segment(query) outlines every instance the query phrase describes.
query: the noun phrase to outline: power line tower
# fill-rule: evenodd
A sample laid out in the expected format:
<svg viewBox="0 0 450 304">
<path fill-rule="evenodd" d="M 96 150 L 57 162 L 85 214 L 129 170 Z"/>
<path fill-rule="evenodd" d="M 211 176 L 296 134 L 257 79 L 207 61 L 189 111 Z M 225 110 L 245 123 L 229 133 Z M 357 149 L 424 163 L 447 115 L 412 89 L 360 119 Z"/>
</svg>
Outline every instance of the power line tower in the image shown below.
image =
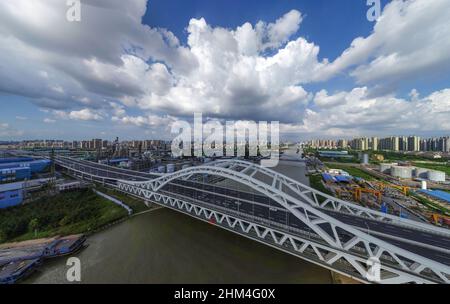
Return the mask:
<svg viewBox="0 0 450 304">
<path fill-rule="evenodd" d="M 55 153 L 54 148 L 52 148 L 50 156 L 51 164 L 51 172 L 50 172 L 52 177 L 55 177 Z"/>
<path fill-rule="evenodd" d="M 56 184 L 56 179 L 55 160 L 55 153 L 54 148 L 51 149 L 50 158 L 51 163 L 50 166 L 50 171 L 51 179 L 49 183 L 49 190 L 50 194 L 55 188 Z"/>
<path fill-rule="evenodd" d="M 98 163 L 101 157 L 101 147 L 97 147 L 96 152 L 96 162 Z"/>
</svg>

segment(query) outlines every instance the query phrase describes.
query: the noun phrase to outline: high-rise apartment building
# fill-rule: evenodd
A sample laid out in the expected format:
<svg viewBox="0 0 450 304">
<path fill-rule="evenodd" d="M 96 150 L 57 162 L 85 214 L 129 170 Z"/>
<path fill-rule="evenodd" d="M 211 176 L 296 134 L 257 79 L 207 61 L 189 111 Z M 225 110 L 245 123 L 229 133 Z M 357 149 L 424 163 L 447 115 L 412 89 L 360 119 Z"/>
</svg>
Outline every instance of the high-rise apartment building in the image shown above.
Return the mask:
<svg viewBox="0 0 450 304">
<path fill-rule="evenodd" d="M 412 151 L 415 152 L 420 151 L 420 137 L 416 136 L 412 136 L 408 137 L 408 151 Z"/>
<path fill-rule="evenodd" d="M 377 151 L 379 147 L 379 141 L 377 137 L 372 137 L 370 141 L 370 149 L 374 151 Z"/>
</svg>

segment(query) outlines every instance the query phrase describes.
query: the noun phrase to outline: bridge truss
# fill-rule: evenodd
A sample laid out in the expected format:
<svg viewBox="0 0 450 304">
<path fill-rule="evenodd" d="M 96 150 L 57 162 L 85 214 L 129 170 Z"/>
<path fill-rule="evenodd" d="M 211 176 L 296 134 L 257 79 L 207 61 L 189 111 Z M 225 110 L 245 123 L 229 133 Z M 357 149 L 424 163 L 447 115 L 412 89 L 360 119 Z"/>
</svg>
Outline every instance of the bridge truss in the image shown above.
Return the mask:
<svg viewBox="0 0 450 304">
<path fill-rule="evenodd" d="M 273 246 L 290 246 L 301 255 L 306 251 L 315 258 L 308 258 L 334 269 L 340 269 L 342 264 L 351 268 L 351 273 L 361 280 L 367 280 L 366 262 L 370 258 L 380 259 L 381 277 L 379 283 L 423 283 L 434 282 L 449 283 L 450 267 L 410 252 L 367 234 L 349 225 L 343 223 L 324 213 L 320 208 L 331 206 L 338 211 L 346 211 L 350 213 L 386 221 L 394 221 L 393 217 L 363 208 L 344 201 L 332 198 L 276 172 L 253 163 L 234 161 L 218 161 L 205 166 L 192 167 L 145 182 L 135 182 L 120 180 L 118 186 L 120 190 L 169 206 L 207 220 L 213 219 L 219 225 L 232 230 L 240 229 L 242 234 L 249 235 L 260 240 L 272 238 Z M 179 179 L 187 179 L 198 174 L 215 175 L 241 183 L 271 198 L 308 226 L 313 232 L 313 236 L 308 238 L 290 234 L 280 229 L 276 229 L 244 219 L 213 207 L 207 207 L 203 204 L 191 202 L 161 193 L 161 189 L 170 182 Z M 401 224 L 408 225 L 409 221 L 402 221 Z M 423 230 L 426 225 L 417 224 Z M 320 197 L 325 197 L 324 201 L 320 202 Z"/>
<path fill-rule="evenodd" d="M 450 283 L 450 267 L 393 245 L 367 234 L 324 213 L 321 209 L 329 209 L 354 215 L 418 229 L 448 236 L 447 230 L 388 215 L 361 207 L 351 203 L 329 196 L 274 171 L 249 162 L 234 160 L 223 160 L 214 162 L 204 166 L 191 167 L 171 174 L 166 174 L 148 181 L 133 181 L 120 179 L 113 174 L 105 177 L 104 172 L 100 173 L 86 172 L 72 163 L 66 165 L 63 159 L 56 162 L 83 179 L 100 181 L 112 184 L 120 190 L 149 201 L 153 201 L 157 203 L 187 214 L 263 243 L 364 282 L 368 282 L 367 262 L 371 257 L 380 260 L 381 275 L 379 283 Z M 186 180 L 198 174 L 217 176 L 235 181 L 271 198 L 308 226 L 313 232 L 302 231 L 263 219 L 247 215 L 214 205 L 179 197 L 171 193 L 167 193 L 161 188 L 175 180 Z M 100 171 L 107 171 L 106 167 Z"/>
</svg>

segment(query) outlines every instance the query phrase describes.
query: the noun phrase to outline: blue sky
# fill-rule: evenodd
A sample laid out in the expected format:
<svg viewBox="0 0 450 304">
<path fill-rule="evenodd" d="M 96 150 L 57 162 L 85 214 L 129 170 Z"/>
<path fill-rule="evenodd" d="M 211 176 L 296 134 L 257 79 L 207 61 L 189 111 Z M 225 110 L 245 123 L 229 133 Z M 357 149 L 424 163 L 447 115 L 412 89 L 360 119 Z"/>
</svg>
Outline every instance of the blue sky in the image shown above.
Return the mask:
<svg viewBox="0 0 450 304">
<path fill-rule="evenodd" d="M 366 19 L 367 6 L 364 1 L 346 0 L 333 1 L 327 0 L 281 0 L 277 1 L 269 0 L 246 0 L 242 1 L 234 0 L 228 1 L 224 0 L 170 1 L 164 1 L 156 0 L 149 3 L 147 12 L 143 21 L 153 27 L 164 27 L 171 31 L 184 42 L 186 42 L 187 33 L 185 29 L 191 18 L 204 18 L 213 26 L 218 26 L 232 28 L 239 26 L 246 22 L 254 24 L 260 20 L 273 21 L 292 9 L 296 9 L 302 12 L 306 16 L 299 31 L 294 36 L 303 36 L 321 46 L 321 56 L 335 59 L 341 52 L 345 50 L 355 37 L 368 35 L 373 30 L 373 24 Z M 381 3 L 388 3 L 385 0 Z"/>
<path fill-rule="evenodd" d="M 132 0 L 126 3 L 118 0 L 100 1 L 102 6 L 83 4 L 81 23 L 68 23 L 64 18 L 66 7 L 57 1 L 37 0 L 38 6 L 33 8 L 24 0 L 1 4 L 0 23 L 7 31 L 0 34 L 0 100 L 0 140 L 39 138 L 79 139 L 95 137 L 110 138 L 171 138 L 169 125 L 178 118 L 190 118 L 196 110 L 208 117 L 220 119 L 280 120 L 283 135 L 291 139 L 318 137 L 345 137 L 400 134 L 446 135 L 450 129 L 447 103 L 450 96 L 450 67 L 448 35 L 450 26 L 444 21 L 450 5 L 442 0 L 380 1 L 384 10 L 379 22 L 369 22 L 366 17 L 368 7 L 365 0 L 267 0 L 225 1 L 221 0 L 159 1 Z M 358 45 L 351 43 L 360 36 Z M 20 9 L 23 16 L 13 13 Z M 250 25 L 243 31 L 245 22 Z"/>
</svg>

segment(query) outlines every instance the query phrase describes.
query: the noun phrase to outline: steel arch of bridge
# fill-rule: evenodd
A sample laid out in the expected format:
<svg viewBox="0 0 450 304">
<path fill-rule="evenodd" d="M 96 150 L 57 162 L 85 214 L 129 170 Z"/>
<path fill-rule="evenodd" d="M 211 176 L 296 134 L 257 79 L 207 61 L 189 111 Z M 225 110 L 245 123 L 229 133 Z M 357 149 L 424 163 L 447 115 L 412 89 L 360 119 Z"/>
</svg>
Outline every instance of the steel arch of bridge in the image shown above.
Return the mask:
<svg viewBox="0 0 450 304">
<path fill-rule="evenodd" d="M 449 283 L 450 267 L 408 251 L 371 236 L 349 225 L 343 223 L 326 214 L 316 207 L 307 194 L 311 192 L 316 199 L 317 193 L 310 188 L 299 192 L 300 184 L 278 173 L 255 164 L 241 161 L 218 161 L 205 166 L 192 167 L 156 178 L 150 181 L 138 182 L 119 180 L 118 185 L 121 190 L 146 198 L 155 197 L 160 189 L 172 181 L 178 179 L 186 179 L 196 174 L 210 174 L 233 180 L 250 187 L 274 200 L 305 224 L 319 236 L 321 244 L 326 246 L 330 251 L 324 262 L 330 265 L 343 258 L 352 265 L 357 272 L 361 273 L 365 271 L 360 261 L 354 258 L 362 256 L 355 253 L 365 249 L 365 258 L 374 257 L 389 261 L 389 265 L 382 263 L 381 270 L 392 274 L 392 268 L 397 269 L 394 273 L 397 277 L 395 282 L 436 282 Z M 270 182 L 266 183 L 254 177 L 258 172 L 273 178 Z M 297 191 L 299 198 L 295 198 L 284 191 L 283 186 L 287 187 L 292 190 Z M 328 225 L 331 234 L 327 233 L 320 225 Z M 391 276 L 389 281 L 393 281 Z"/>
<path fill-rule="evenodd" d="M 327 208 L 339 212 L 343 212 L 352 215 L 398 225 L 426 231 L 445 236 L 450 237 L 450 230 L 411 220 L 402 218 L 360 206 L 332 196 L 328 195 L 268 168 L 263 167 L 259 165 L 245 161 L 232 159 L 228 160 L 218 160 L 211 164 L 217 166 L 231 166 L 238 165 L 246 167 L 243 173 L 250 172 L 250 176 L 253 176 L 257 173 L 261 173 L 273 179 L 276 176 L 282 185 L 301 195 L 305 202 L 316 208 Z M 308 196 L 309 193 L 312 197 L 312 198 Z M 322 197 L 322 203 L 320 200 Z"/>
</svg>

